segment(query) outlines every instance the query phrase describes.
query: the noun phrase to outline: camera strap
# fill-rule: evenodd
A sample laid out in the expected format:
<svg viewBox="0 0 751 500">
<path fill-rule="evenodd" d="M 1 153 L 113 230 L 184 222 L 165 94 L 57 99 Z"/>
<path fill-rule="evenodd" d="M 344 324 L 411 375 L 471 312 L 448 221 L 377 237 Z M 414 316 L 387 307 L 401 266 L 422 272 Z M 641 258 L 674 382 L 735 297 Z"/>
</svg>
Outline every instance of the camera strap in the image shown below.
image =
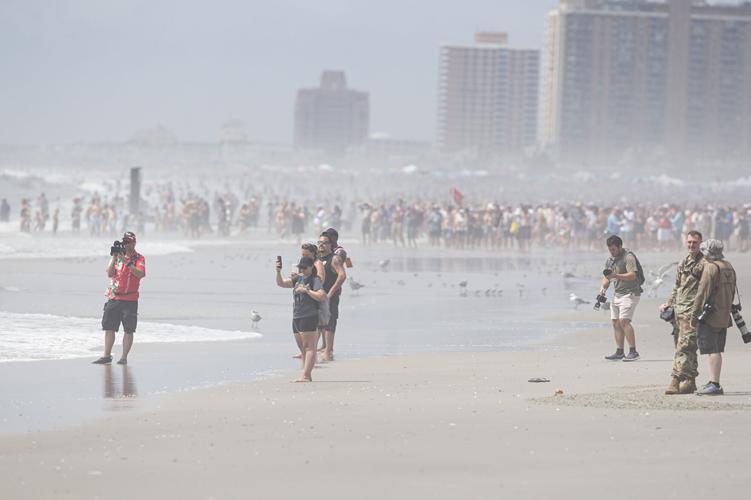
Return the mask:
<svg viewBox="0 0 751 500">
<path fill-rule="evenodd" d="M 721 270 L 719 265 L 715 262 L 711 261 L 706 261 L 713 265 L 717 268 L 718 273 L 717 275 L 716 282 L 706 301 L 707 304 L 713 305 L 713 300 L 716 293 L 719 287 L 721 279 Z"/>
</svg>

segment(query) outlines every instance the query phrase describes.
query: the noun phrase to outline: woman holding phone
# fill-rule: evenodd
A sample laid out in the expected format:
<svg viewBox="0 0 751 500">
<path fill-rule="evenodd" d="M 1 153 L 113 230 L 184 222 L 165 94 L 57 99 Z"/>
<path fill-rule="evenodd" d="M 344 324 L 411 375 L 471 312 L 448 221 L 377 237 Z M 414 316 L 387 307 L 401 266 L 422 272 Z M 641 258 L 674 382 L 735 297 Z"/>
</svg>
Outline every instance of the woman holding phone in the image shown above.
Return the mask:
<svg viewBox="0 0 751 500">
<path fill-rule="evenodd" d="M 279 257 L 276 262 L 276 279 L 277 285 L 283 288 L 292 288 L 294 301 L 292 329 L 301 352 L 302 358 L 302 374 L 295 382 L 312 382 L 312 372 L 316 359 L 316 348 L 318 340 L 318 327 L 319 303 L 325 299 L 321 281 L 317 275 L 314 259 L 307 257 L 302 257 L 297 266 L 299 272 L 288 279 L 284 279 L 281 274 L 282 264 Z"/>
</svg>

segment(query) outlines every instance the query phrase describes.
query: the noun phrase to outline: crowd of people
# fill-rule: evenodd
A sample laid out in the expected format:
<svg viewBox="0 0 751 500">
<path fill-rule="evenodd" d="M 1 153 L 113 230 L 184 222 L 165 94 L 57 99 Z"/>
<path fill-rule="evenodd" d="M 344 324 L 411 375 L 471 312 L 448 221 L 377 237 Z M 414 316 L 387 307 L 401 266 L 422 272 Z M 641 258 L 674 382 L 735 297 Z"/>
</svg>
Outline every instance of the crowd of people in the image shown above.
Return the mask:
<svg viewBox="0 0 751 500">
<path fill-rule="evenodd" d="M 751 205 L 700 204 L 690 205 L 645 203 L 603 206 L 592 203 L 576 203 L 503 204 L 495 201 L 474 203 L 398 199 L 378 202 L 336 199 L 328 205 L 272 196 L 266 198 L 257 194 L 241 197 L 229 189 L 202 196 L 191 192 L 177 194 L 170 184 L 150 189 L 148 198 L 141 201 L 139 213 L 131 214 L 122 195 L 104 199 L 99 194 L 73 198 L 70 216 L 71 231 L 78 234 L 83 226 L 90 235 L 115 234 L 129 226 L 143 232 L 148 228 L 157 232 L 178 233 L 193 239 L 212 235 L 227 237 L 262 228 L 262 211 L 267 215 L 265 229 L 282 239 L 291 238 L 301 241 L 307 235 L 317 234 L 327 227 L 339 227 L 359 233 L 363 243 L 388 243 L 398 247 L 437 246 L 461 249 L 472 248 L 529 250 L 533 247 L 549 247 L 596 250 L 603 235 L 619 235 L 634 249 L 668 251 L 677 250 L 688 232 L 695 230 L 724 242 L 726 249 L 745 251 L 749 249 Z M 49 204 L 43 193 L 32 207 L 30 199 L 21 200 L 20 229 L 26 232 L 45 232 L 50 217 Z M 3 199 L 0 210 L 3 220 L 9 220 L 12 207 Z M 60 208 L 52 216 L 55 233 L 59 224 Z"/>
</svg>

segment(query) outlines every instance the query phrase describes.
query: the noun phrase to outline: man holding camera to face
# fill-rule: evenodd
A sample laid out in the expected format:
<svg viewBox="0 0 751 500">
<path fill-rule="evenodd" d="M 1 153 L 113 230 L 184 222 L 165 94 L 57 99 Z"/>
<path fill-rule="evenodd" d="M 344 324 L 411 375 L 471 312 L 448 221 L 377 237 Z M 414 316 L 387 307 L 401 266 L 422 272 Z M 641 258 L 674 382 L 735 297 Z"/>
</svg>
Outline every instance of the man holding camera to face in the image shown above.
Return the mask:
<svg viewBox="0 0 751 500">
<path fill-rule="evenodd" d="M 105 342 L 104 355 L 92 363 L 97 364 L 109 364 L 113 361 L 111 353 L 115 340 L 115 334 L 122 323 L 124 332 L 123 341 L 123 351 L 120 359 L 117 363 L 123 365 L 127 364 L 127 356 L 132 346 L 134 333 L 136 329 L 140 280 L 146 275 L 144 256 L 135 251 L 136 235 L 131 232 L 126 232 L 123 236 L 122 241 L 115 241 L 110 251 L 111 258 L 106 270 L 108 276 L 112 280 L 106 294 L 108 300 L 105 305 L 102 320 L 102 327 L 105 332 Z"/>
<path fill-rule="evenodd" d="M 693 230 L 686 234 L 686 247 L 689 253 L 679 265 L 676 274 L 676 281 L 670 298 L 667 303 L 660 305 L 661 317 L 667 321 L 674 321 L 677 325 L 678 333 L 676 341 L 671 381 L 665 391 L 666 395 L 690 394 L 696 391 L 695 379 L 698 375 L 697 344 L 697 335 L 696 328 L 691 325 L 691 315 L 705 263 L 704 256 L 700 249 L 703 238 L 700 232 Z"/>
<path fill-rule="evenodd" d="M 643 272 L 636 256 L 630 251 L 623 248 L 623 240 L 619 237 L 614 235 L 605 240 L 611 256 L 606 263 L 601 287 L 597 301 L 604 296 L 612 281 L 614 285 L 614 297 L 610 308 L 616 346 L 616 352 L 604 358 L 611 361 L 635 361 L 639 359 L 635 343 L 635 334 L 632 324 L 632 319 L 636 308 L 639 302 L 642 291 L 641 285 L 644 281 Z M 624 354 L 624 339 L 629 343 L 629 354 Z"/>
</svg>

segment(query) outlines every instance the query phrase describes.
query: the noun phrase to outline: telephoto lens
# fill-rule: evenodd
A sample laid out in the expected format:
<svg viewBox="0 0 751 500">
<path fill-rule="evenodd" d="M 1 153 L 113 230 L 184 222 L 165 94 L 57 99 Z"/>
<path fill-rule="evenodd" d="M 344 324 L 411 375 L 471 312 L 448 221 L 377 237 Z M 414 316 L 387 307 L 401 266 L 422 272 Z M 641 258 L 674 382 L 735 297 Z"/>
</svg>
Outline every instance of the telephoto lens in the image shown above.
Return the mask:
<svg viewBox="0 0 751 500">
<path fill-rule="evenodd" d="M 740 305 L 733 305 L 731 308 L 731 313 L 734 321 L 738 329 L 740 330 L 743 342 L 746 343 L 751 343 L 751 333 L 746 325 L 744 320 L 740 313 L 741 308 Z"/>
</svg>

